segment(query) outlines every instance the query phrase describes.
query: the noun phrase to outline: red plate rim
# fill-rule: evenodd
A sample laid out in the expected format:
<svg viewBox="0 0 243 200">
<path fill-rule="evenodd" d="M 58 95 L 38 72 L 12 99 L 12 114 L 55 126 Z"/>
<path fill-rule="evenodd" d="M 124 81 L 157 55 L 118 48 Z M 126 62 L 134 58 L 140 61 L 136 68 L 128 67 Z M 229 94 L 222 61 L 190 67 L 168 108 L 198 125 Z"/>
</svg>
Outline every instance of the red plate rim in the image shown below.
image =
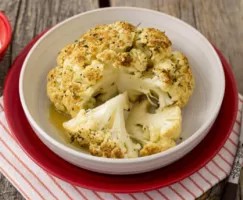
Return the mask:
<svg viewBox="0 0 243 200">
<path fill-rule="evenodd" d="M 19 99 L 18 84 L 19 76 L 23 61 L 33 45 L 43 34 L 42 33 L 30 42 L 23 50 L 15 60 L 6 78 L 4 89 L 4 107 L 7 121 L 11 131 L 21 147 L 32 160 L 49 173 L 72 184 L 89 189 L 107 192 L 117 192 L 122 193 L 141 192 L 161 188 L 182 180 L 197 171 L 205 165 L 215 156 L 225 143 L 231 132 L 237 115 L 238 105 L 238 94 L 235 79 L 228 63 L 221 53 L 216 49 L 219 56 L 224 67 L 226 83 L 225 96 L 218 116 L 208 135 L 203 140 L 203 141 L 188 154 L 181 159 L 166 167 L 147 173 L 135 175 L 125 175 L 121 176 L 117 175 L 105 175 L 85 170 L 77 167 L 65 161 L 48 149 L 39 139 L 31 128 L 26 118 Z M 188 166 L 181 168 L 179 171 L 177 166 Z"/>
</svg>

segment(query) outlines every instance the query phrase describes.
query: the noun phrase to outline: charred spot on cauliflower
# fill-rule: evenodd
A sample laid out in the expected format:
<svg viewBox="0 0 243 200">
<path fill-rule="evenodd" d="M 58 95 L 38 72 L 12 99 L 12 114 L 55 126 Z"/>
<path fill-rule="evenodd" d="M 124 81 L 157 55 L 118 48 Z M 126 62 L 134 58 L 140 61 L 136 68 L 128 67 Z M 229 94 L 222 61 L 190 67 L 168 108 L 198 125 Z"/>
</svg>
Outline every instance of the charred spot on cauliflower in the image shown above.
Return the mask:
<svg viewBox="0 0 243 200">
<path fill-rule="evenodd" d="M 148 59 L 145 53 L 138 49 L 132 49 L 128 52 L 118 53 L 117 56 L 117 58 L 114 63 L 114 67 L 122 70 L 129 74 L 133 74 L 137 76 L 141 76 L 143 71 L 144 72 L 147 68 L 148 64 Z"/>
</svg>

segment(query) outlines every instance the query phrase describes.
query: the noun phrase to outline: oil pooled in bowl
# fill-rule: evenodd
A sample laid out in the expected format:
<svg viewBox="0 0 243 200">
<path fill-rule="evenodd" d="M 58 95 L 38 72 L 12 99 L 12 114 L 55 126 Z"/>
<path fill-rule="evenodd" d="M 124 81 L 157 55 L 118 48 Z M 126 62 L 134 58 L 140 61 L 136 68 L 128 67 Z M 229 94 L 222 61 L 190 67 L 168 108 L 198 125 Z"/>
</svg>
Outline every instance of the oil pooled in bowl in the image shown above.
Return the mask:
<svg viewBox="0 0 243 200">
<path fill-rule="evenodd" d="M 53 104 L 50 104 L 49 107 L 49 120 L 50 124 L 51 124 L 56 128 L 58 132 L 68 145 L 69 147 L 70 145 L 83 152 L 88 153 L 87 149 L 80 147 L 80 145 L 76 142 L 71 143 L 70 140 L 70 139 L 67 133 L 63 127 L 63 123 L 71 119 L 71 118 L 57 111 Z"/>
<path fill-rule="evenodd" d="M 70 141 L 70 140 L 62 124 L 67 121 L 71 119 L 70 118 L 61 113 L 56 110 L 53 104 L 50 104 L 49 109 L 49 120 L 52 125 L 59 131 L 63 138 L 65 138 L 66 141 Z"/>
</svg>

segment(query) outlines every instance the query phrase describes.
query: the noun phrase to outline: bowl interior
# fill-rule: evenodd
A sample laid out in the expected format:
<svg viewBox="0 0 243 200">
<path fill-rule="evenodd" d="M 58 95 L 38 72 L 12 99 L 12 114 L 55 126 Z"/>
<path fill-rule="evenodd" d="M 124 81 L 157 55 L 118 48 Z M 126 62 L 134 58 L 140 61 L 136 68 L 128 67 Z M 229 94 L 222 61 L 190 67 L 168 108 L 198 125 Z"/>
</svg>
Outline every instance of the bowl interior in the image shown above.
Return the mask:
<svg viewBox="0 0 243 200">
<path fill-rule="evenodd" d="M 194 134 L 200 134 L 206 122 L 213 121 L 217 114 L 219 108 L 221 104 L 224 92 L 224 75 L 220 60 L 210 44 L 203 36 L 190 26 L 174 18 L 167 15 L 142 9 L 128 8 L 117 8 L 115 9 L 109 9 L 90 12 L 76 16 L 62 23 L 55 27 L 41 38 L 30 52 L 25 62 L 21 76 L 22 84 L 20 91 L 26 107 L 29 111 L 32 118 L 38 125 L 43 130 L 54 139 L 65 145 L 78 150 L 77 148 L 68 144 L 58 129 L 50 123 L 50 103 L 46 94 L 46 76 L 49 70 L 56 66 L 56 58 L 60 49 L 77 38 L 89 29 L 98 24 L 111 23 L 120 20 L 124 20 L 135 25 L 140 24 L 141 27 L 154 27 L 166 32 L 167 35 L 172 42 L 172 48 L 183 52 L 188 57 L 195 79 L 195 90 L 187 106 L 183 110 L 183 118 L 182 137 L 184 141 Z"/>
</svg>

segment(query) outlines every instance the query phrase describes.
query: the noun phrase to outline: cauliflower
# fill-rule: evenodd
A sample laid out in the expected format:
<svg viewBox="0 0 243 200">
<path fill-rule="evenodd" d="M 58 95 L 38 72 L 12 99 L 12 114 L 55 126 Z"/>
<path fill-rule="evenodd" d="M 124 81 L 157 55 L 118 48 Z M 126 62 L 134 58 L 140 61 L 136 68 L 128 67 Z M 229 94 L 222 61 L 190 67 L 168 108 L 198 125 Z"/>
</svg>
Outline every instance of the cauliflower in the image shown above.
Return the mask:
<svg viewBox="0 0 243 200">
<path fill-rule="evenodd" d="M 57 66 L 47 74 L 47 95 L 57 110 L 71 116 L 73 119 L 63 124 L 70 136 L 71 141 L 77 141 L 82 146 L 88 148 L 92 155 L 113 158 L 137 157 L 139 153 L 143 156 L 163 151 L 176 145 L 175 141 L 181 132 L 181 108 L 187 104 L 194 90 L 194 78 L 187 59 L 181 52 L 171 50 L 171 42 L 163 31 L 153 28 L 138 28 L 126 22 L 119 21 L 114 23 L 99 25 L 89 30 L 77 40 L 63 48 L 59 53 L 57 59 Z M 142 148 L 131 140 L 129 136 L 142 144 Z M 153 113 L 148 111 L 151 105 L 157 112 Z M 135 104 L 131 112 L 127 111 L 132 107 L 129 103 Z M 141 101 L 141 96 L 147 98 Z"/>
<path fill-rule="evenodd" d="M 140 148 L 140 145 L 133 142 L 130 138 L 126 130 L 125 125 L 125 120 L 124 109 L 129 109 L 129 102 L 126 92 L 115 97 L 101 105 L 93 109 L 87 111 L 83 109 L 78 113 L 76 117 L 67 122 L 66 121 L 63 125 L 67 131 L 72 141 L 76 141 L 83 147 L 87 147 L 92 155 L 111 158 L 131 158 L 138 157 L 138 152 Z"/>
<path fill-rule="evenodd" d="M 137 48 L 145 52 L 152 62 L 155 63 L 159 62 L 164 58 L 171 55 L 171 42 L 165 34 L 165 33 L 160 31 L 160 30 L 153 28 L 138 28 L 137 31 L 135 42 L 135 48 Z"/>
<path fill-rule="evenodd" d="M 78 40 L 62 49 L 57 58 L 57 67 L 50 71 L 48 75 L 47 88 L 47 95 L 51 101 L 59 111 L 75 117 L 80 109 L 88 109 L 93 108 L 120 93 L 128 91 L 129 97 L 132 101 L 137 100 L 138 96 L 145 94 L 153 105 L 159 104 L 160 110 L 169 105 L 176 105 L 183 107 L 188 101 L 194 88 L 194 80 L 187 60 L 185 56 L 179 52 L 171 52 L 171 42 L 164 33 L 157 29 L 151 28 L 138 28 L 126 22 L 120 22 L 104 25 L 99 25 L 82 35 Z"/>
<path fill-rule="evenodd" d="M 142 148 L 140 151 L 140 156 L 145 156 L 161 152 L 175 146 L 176 144 L 175 140 L 179 137 L 181 130 L 181 126 L 182 120 L 180 107 L 176 106 L 170 106 L 163 109 L 162 111 L 158 110 L 154 113 L 150 113 L 149 110 L 150 105 L 149 101 L 145 100 L 135 104 L 129 114 L 128 118 L 126 122 L 126 126 L 127 130 L 133 139 L 134 139 L 142 144 Z"/>
</svg>

